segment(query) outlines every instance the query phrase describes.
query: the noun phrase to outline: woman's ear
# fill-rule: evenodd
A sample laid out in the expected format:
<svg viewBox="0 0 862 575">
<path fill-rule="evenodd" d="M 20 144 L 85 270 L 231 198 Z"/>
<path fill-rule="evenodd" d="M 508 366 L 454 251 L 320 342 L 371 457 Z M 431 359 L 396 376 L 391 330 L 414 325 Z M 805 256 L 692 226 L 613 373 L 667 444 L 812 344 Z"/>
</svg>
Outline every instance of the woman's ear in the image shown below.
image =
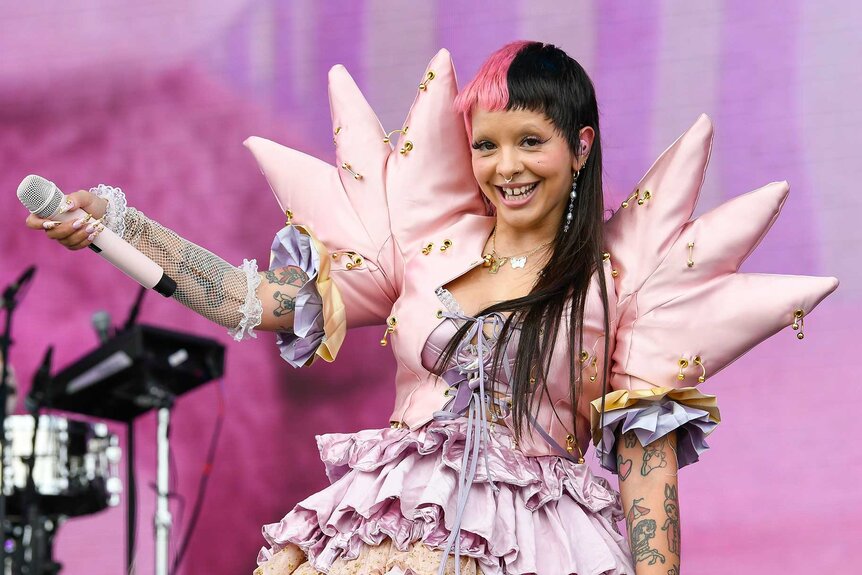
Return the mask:
<svg viewBox="0 0 862 575">
<path fill-rule="evenodd" d="M 595 132 L 593 128 L 589 126 L 584 126 L 579 133 L 579 146 L 573 159 L 573 170 L 576 171 L 582 167 L 590 153 L 595 136 Z"/>
</svg>

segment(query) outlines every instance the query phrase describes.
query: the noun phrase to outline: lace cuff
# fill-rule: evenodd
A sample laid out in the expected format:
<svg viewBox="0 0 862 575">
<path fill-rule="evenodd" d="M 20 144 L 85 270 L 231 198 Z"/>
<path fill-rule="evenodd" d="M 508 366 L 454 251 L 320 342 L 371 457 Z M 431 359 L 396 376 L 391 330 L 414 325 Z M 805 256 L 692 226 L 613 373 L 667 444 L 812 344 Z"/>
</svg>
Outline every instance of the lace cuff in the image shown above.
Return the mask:
<svg viewBox="0 0 862 575">
<path fill-rule="evenodd" d="M 232 336 L 235 341 L 240 341 L 247 337 L 255 338 L 258 336 L 253 331 L 262 321 L 263 308 L 262 303 L 257 296 L 256 292 L 261 280 L 258 271 L 256 259 L 249 260 L 244 259 L 240 268 L 245 274 L 247 281 L 246 297 L 244 303 L 238 310 L 241 314 L 242 318 L 236 328 L 231 329 L 227 332 Z"/>
<path fill-rule="evenodd" d="M 318 355 L 328 361 L 333 361 L 343 340 L 346 329 L 343 306 L 340 295 L 329 277 L 329 258 L 325 247 L 314 239 L 302 226 L 290 225 L 279 231 L 272 242 L 270 270 L 291 265 L 300 267 L 309 278 L 296 294 L 293 331 L 277 331 L 277 342 L 282 358 L 295 368 L 310 364 Z"/>
<path fill-rule="evenodd" d="M 108 186 L 104 184 L 99 184 L 98 186 L 90 189 L 90 193 L 107 200 L 108 204 L 107 210 L 102 219 L 103 224 L 122 238 L 125 231 L 125 218 L 127 207 L 127 201 L 124 192 L 119 188 Z"/>
<path fill-rule="evenodd" d="M 600 426 L 601 416 L 601 398 L 592 401 L 591 417 L 594 442 L 601 466 L 617 474 L 617 461 L 615 443 L 617 435 L 631 431 L 635 433 L 641 445 L 645 446 L 673 431 L 677 430 L 677 457 L 679 469 L 696 461 L 709 447 L 704 438 L 721 422 L 715 396 L 702 394 L 694 388 L 656 388 L 614 391 L 605 396 L 604 426 Z"/>
</svg>

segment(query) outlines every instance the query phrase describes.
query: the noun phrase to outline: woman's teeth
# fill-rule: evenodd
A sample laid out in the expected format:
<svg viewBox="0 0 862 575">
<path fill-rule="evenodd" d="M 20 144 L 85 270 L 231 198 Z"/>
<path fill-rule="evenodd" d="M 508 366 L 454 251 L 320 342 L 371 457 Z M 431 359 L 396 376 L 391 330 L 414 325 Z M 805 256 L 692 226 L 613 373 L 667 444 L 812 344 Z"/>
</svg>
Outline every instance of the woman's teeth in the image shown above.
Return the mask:
<svg viewBox="0 0 862 575">
<path fill-rule="evenodd" d="M 506 199 L 523 199 L 529 196 L 533 192 L 537 185 L 538 184 L 532 184 L 530 185 L 524 186 L 516 188 L 506 189 L 501 188 Z"/>
</svg>

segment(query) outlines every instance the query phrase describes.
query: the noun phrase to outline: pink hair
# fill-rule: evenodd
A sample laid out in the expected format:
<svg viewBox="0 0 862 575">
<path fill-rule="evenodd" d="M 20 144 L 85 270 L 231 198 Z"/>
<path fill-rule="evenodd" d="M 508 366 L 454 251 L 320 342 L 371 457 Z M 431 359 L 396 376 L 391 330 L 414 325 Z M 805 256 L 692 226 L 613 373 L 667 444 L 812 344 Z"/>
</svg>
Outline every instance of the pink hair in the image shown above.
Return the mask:
<svg viewBox="0 0 862 575">
<path fill-rule="evenodd" d="M 527 41 L 515 41 L 504 46 L 492 54 L 484 63 L 476 75 L 458 95 L 455 100 L 454 105 L 456 110 L 464 115 L 468 134 L 472 135 L 471 112 L 477 106 L 489 111 L 497 111 L 504 110 L 508 104 L 509 100 L 507 77 L 509 67 L 519 52 L 527 45 L 531 43 Z"/>
</svg>

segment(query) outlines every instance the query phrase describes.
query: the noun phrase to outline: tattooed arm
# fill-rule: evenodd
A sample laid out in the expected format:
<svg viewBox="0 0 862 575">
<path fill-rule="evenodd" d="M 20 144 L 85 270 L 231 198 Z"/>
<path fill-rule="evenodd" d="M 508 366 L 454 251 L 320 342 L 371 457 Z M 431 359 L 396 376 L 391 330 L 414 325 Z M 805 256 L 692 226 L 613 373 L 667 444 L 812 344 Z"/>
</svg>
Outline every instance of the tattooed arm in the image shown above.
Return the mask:
<svg viewBox="0 0 862 575">
<path fill-rule="evenodd" d="M 637 575 L 679 575 L 681 546 L 679 504 L 677 486 L 676 431 L 643 447 L 633 432 L 629 431 L 617 440 L 617 462 L 620 488 L 630 546 Z"/>
<path fill-rule="evenodd" d="M 263 306 L 262 320 L 258 329 L 269 331 L 290 331 L 293 326 L 297 292 L 309 278 L 302 268 L 292 265 L 260 273 L 261 282 L 257 290 L 257 294 Z"/>
</svg>

